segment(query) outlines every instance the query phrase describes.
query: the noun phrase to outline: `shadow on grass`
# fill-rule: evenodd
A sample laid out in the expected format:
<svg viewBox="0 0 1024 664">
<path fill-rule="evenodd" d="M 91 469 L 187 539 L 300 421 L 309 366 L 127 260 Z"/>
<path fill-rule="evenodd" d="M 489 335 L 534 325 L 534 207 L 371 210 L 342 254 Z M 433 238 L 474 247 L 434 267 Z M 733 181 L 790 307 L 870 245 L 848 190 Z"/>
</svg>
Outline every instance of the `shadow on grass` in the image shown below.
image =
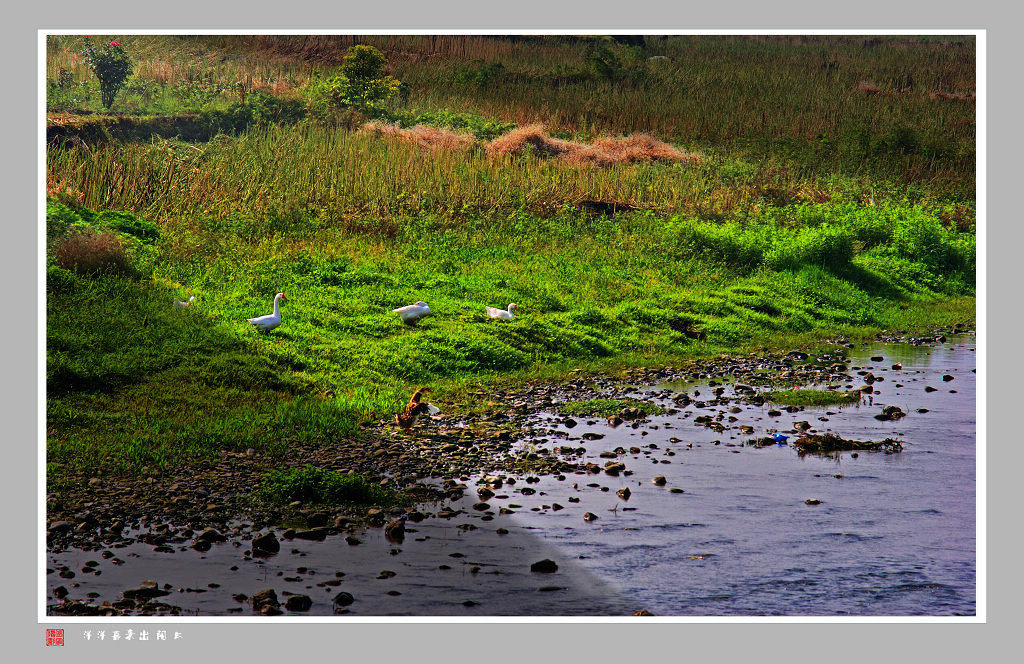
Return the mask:
<svg viewBox="0 0 1024 664">
<path fill-rule="evenodd" d="M 344 405 L 310 396 L 308 380 L 287 368 L 286 361 L 259 354 L 253 343 L 229 325 L 193 309 L 183 311 L 172 306 L 173 295 L 155 284 L 116 277 L 91 278 L 77 277 L 58 292 L 47 293 L 47 392 L 48 458 L 73 466 L 109 465 L 124 469 L 167 466 L 216 456 L 221 450 L 270 450 L 286 440 L 334 439 L 355 432 L 358 418 Z"/>
</svg>

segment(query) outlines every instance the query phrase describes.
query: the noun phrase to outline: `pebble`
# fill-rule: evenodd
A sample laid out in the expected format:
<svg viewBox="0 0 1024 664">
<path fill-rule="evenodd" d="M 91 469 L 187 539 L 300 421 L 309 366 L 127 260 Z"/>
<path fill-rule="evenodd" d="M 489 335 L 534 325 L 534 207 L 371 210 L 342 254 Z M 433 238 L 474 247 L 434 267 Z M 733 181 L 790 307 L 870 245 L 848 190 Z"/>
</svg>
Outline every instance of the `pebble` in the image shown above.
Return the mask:
<svg viewBox="0 0 1024 664">
<path fill-rule="evenodd" d="M 531 564 L 531 572 L 546 573 L 555 573 L 558 569 L 558 565 L 552 560 L 548 559 L 544 559 Z"/>
<path fill-rule="evenodd" d="M 348 606 L 354 603 L 355 599 L 353 595 L 348 592 L 342 591 L 335 595 L 332 601 L 334 605 L 343 607 Z"/>
</svg>

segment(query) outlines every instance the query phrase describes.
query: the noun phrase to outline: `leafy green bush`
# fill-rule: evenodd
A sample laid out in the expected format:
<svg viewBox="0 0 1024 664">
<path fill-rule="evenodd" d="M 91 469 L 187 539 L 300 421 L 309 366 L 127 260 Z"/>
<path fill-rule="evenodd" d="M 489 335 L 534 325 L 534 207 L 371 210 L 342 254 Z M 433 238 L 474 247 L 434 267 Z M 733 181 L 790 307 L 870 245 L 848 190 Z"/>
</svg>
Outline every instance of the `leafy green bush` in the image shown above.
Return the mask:
<svg viewBox="0 0 1024 664">
<path fill-rule="evenodd" d="M 113 105 L 116 95 L 124 85 L 126 79 L 131 75 L 133 66 L 131 61 L 121 44 L 116 41 L 111 41 L 97 49 L 91 39 L 87 37 L 83 49 L 87 64 L 99 80 L 102 103 L 109 110 Z"/>
<path fill-rule="evenodd" d="M 898 219 L 893 228 L 892 249 L 896 254 L 923 264 L 935 272 L 974 272 L 975 266 L 976 236 L 968 233 L 959 233 L 946 229 L 937 218 L 920 213 Z"/>
<path fill-rule="evenodd" d="M 314 74 L 305 90 L 306 105 L 310 116 L 320 121 L 334 122 L 346 107 L 351 107 L 374 118 L 384 111 L 387 102 L 400 92 L 401 82 L 384 72 L 386 60 L 378 50 L 369 45 L 357 45 L 350 48 L 339 73 L 324 78 L 318 72 Z"/>
<path fill-rule="evenodd" d="M 72 205 L 50 198 L 47 202 L 47 240 L 54 240 L 65 235 L 75 226 L 88 226 L 98 230 L 116 231 L 118 233 L 129 236 L 144 244 L 153 244 L 160 238 L 160 228 L 153 223 L 129 212 L 108 210 L 96 211 L 85 207 Z"/>
<path fill-rule="evenodd" d="M 152 245 L 160 238 L 160 230 L 155 224 L 131 213 L 123 211 L 103 211 L 94 216 L 99 225 L 105 225 L 122 234 L 133 237 L 143 244 Z"/>
<path fill-rule="evenodd" d="M 761 268 L 796 271 L 808 266 L 815 266 L 836 272 L 848 271 L 857 253 L 872 251 L 917 263 L 937 277 L 954 276 L 965 279 L 974 278 L 976 239 L 973 233 L 946 227 L 939 217 L 919 207 L 895 206 L 866 207 L 851 205 L 799 205 L 770 210 L 766 214 L 741 222 L 718 223 L 687 218 L 671 220 L 668 225 L 670 255 L 681 259 L 694 258 L 724 265 L 742 274 L 748 274 Z"/>
<path fill-rule="evenodd" d="M 245 102 L 237 102 L 225 109 L 215 109 L 204 112 L 201 117 L 203 123 L 207 126 L 210 133 L 238 133 L 251 127 L 274 123 L 286 124 L 298 121 L 306 117 L 306 108 L 300 99 L 282 96 L 277 96 L 257 91 L 247 94 Z"/>
</svg>

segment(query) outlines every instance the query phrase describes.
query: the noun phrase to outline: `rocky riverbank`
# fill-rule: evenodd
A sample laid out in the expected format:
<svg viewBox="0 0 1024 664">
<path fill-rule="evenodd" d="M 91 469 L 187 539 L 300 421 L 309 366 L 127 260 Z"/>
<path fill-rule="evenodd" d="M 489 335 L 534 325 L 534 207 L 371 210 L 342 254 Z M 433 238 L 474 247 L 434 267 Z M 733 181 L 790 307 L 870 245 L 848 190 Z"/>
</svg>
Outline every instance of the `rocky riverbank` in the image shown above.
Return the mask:
<svg viewBox="0 0 1024 664">
<path fill-rule="evenodd" d="M 861 390 L 878 378 L 847 360 L 851 341 L 835 338 L 824 351 L 809 354 L 800 350 L 759 357 L 720 357 L 679 367 L 634 368 L 612 376 L 576 376 L 558 383 L 525 385 L 495 392 L 471 394 L 477 403 L 440 406 L 469 413 L 436 415 L 407 435 L 385 421 L 341 445 L 309 445 L 293 447 L 286 465 L 312 465 L 345 473 L 356 473 L 409 494 L 418 507 L 328 509 L 299 503 L 271 508 L 256 503 L 251 494 L 258 477 L 283 463 L 248 453 L 223 452 L 219 461 L 201 469 L 184 468 L 148 477 L 77 476 L 72 489 L 48 497 L 47 547 L 52 553 L 71 548 L 94 552 L 118 565 L 117 550 L 140 541 L 168 552 L 185 545 L 201 552 L 217 542 L 228 541 L 255 556 L 285 540 L 310 540 L 339 535 L 358 540 L 359 529 L 386 527 L 389 539 L 400 540 L 404 525 L 432 518 L 450 519 L 458 513 L 443 504 L 476 491 L 480 513 L 489 514 L 487 500 L 502 484 L 529 483 L 539 475 L 632 475 L 617 450 L 607 450 L 605 466 L 583 460 L 584 447 L 558 440 L 560 434 L 537 424 L 538 413 L 557 413 L 561 404 L 594 399 L 622 399 L 634 395 L 637 387 L 704 379 L 709 393 L 664 388 L 654 394 L 664 403 L 726 409 L 763 404 L 765 388 L 828 383 L 838 388 Z M 175 612 L 154 590 L 127 589 L 120 605 L 97 606 L 69 598 L 66 586 L 54 591 L 53 613 L 68 615 Z M 638 426 L 645 416 L 629 407 L 607 418 L 612 425 Z M 72 583 L 76 576 L 97 573 L 98 563 L 77 569 L 48 569 L 48 573 Z M 693 422 L 716 430 L 729 428 L 729 418 L 707 418 Z M 559 423 L 571 428 L 576 420 L 578 416 L 557 415 Z M 926 343 L 941 343 L 945 331 L 939 330 Z M 472 476 L 485 479 L 479 487 L 469 487 Z M 784 409 L 796 413 L 802 408 L 791 406 Z"/>
</svg>

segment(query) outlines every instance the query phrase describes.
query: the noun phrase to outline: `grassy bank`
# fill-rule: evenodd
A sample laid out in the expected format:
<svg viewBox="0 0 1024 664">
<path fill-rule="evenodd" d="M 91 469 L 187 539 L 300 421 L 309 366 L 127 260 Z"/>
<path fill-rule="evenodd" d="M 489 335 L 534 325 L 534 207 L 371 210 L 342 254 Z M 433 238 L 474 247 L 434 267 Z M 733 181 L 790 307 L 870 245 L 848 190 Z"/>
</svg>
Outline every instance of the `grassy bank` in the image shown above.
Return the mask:
<svg viewBox="0 0 1024 664">
<path fill-rule="evenodd" d="M 289 438 L 339 443 L 362 422 L 395 413 L 416 385 L 432 384 L 441 400 L 462 397 L 480 381 L 559 373 L 581 367 L 595 370 L 635 363 L 672 362 L 750 347 L 891 328 L 921 328 L 933 323 L 972 320 L 973 235 L 947 230 L 937 218 L 912 208 L 891 208 L 794 229 L 768 222 L 741 228 L 687 219 L 667 221 L 648 214 L 593 219 L 577 216 L 491 218 L 459 225 L 429 217 L 407 219 L 392 237 L 310 226 L 284 233 L 254 234 L 180 226 L 163 231 L 147 278 L 115 274 L 83 275 L 54 265 L 48 272 L 48 418 L 51 460 L 136 467 L 217 455 L 222 448 L 284 454 Z M 245 318 L 269 313 L 272 294 L 287 292 L 283 325 L 269 335 L 257 335 Z M 415 328 L 404 327 L 390 309 L 419 299 L 428 301 L 435 314 Z M 521 310 L 514 321 L 489 320 L 483 306 L 504 306 L 514 300 Z M 189 309 L 174 310 L 171 301 L 197 296 Z M 75 213 L 53 202 L 52 215 Z"/>
<path fill-rule="evenodd" d="M 922 90 L 968 86 L 962 48 L 925 40 L 917 44 L 808 41 L 672 39 L 643 46 L 666 49 L 675 80 L 706 79 L 703 105 L 668 99 L 664 106 L 683 120 L 670 127 L 665 116 L 585 119 L 584 108 L 657 108 L 651 98 L 666 80 L 643 73 L 665 61 L 630 60 L 626 45 L 578 40 L 466 39 L 460 56 L 450 39 L 389 41 L 392 71 L 411 84 L 409 104 L 457 110 L 433 115 L 438 123 L 464 122 L 476 138 L 457 149 L 435 149 L 348 126 L 325 126 L 294 115 L 253 119 L 253 90 L 192 108 L 228 124 L 193 141 L 106 135 L 97 141 L 52 143 L 47 153 L 47 453 L 53 478 L 69 467 L 135 473 L 213 461 L 226 449 L 285 459 L 293 441 L 349 445 L 362 425 L 393 416 L 417 386 L 433 386 L 432 401 L 449 410 L 485 407 L 492 386 L 639 365 L 674 364 L 715 355 L 819 343 L 823 338 L 973 321 L 975 266 L 972 130 L 960 129 L 964 102 L 932 99 Z M 290 89 L 270 90 L 262 108 L 299 108 L 286 100 L 309 76 L 300 56 L 319 43 L 322 63 L 331 63 L 331 41 L 152 37 L 123 40 L 129 51 L 143 56 L 137 76 L 192 53 L 211 80 L 278 69 L 292 75 Z M 498 129 L 488 118 L 509 122 L 543 119 L 555 135 L 582 140 L 641 128 L 700 154 L 699 160 L 583 165 L 559 162 L 536 150 L 510 155 L 489 155 L 484 143 Z M 867 93 L 848 86 L 865 72 L 887 72 L 901 52 L 917 92 Z M 287 293 L 281 327 L 259 335 L 245 319 L 268 313 L 275 292 Z M 434 313 L 414 328 L 402 325 L 391 309 L 423 299 Z M 747 61 L 773 85 L 731 88 L 727 74 Z M 525 109 L 532 92 L 550 88 L 576 111 Z M 861 143 L 832 140 L 830 131 L 846 131 L 868 116 L 878 123 Z M 813 63 L 824 72 L 800 88 L 785 67 Z M 490 320 L 483 307 L 520 305 L 513 321 Z M 760 126 L 745 115 L 767 98 L 778 104 Z M 78 67 L 56 41 L 48 65 Z M 822 103 L 836 105 L 828 127 L 810 122 Z M 594 64 L 604 48 L 619 60 L 609 73 Z M 902 145 L 890 139 L 903 124 L 913 129 Z M 687 113 L 720 127 L 688 126 Z M 192 295 L 196 301 L 184 310 L 171 305 Z M 485 66 L 501 55 L 502 71 Z M 924 71 L 928 57 L 942 66 Z M 168 67 L 168 82 L 183 71 Z"/>
</svg>

